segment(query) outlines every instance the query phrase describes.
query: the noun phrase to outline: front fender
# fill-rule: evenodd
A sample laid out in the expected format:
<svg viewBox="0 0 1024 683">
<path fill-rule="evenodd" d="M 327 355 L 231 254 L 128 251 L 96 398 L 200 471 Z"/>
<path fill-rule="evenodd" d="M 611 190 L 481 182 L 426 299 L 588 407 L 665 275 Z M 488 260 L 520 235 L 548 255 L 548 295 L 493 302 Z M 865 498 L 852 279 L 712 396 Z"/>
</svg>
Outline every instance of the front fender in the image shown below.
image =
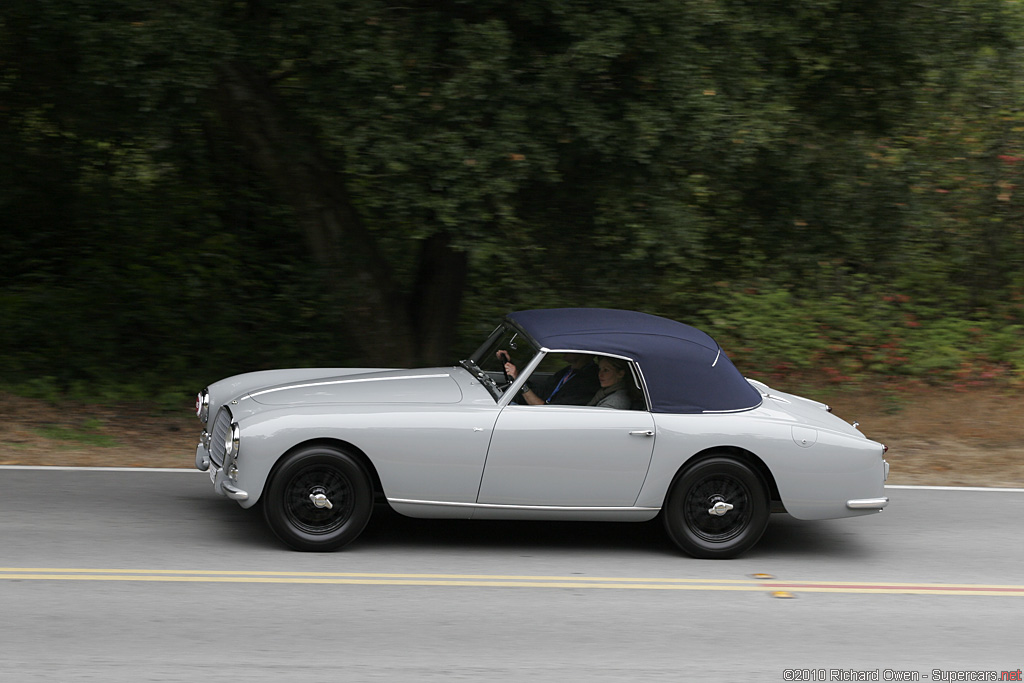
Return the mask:
<svg viewBox="0 0 1024 683">
<path fill-rule="evenodd" d="M 240 419 L 240 446 L 237 461 L 239 486 L 249 493 L 249 499 L 241 504 L 245 507 L 255 504 L 261 497 L 272 469 L 281 457 L 293 449 L 311 441 L 326 440 L 352 445 L 365 455 L 376 472 L 386 496 L 391 498 L 475 503 L 481 480 L 488 444 L 497 414 L 497 408 L 435 405 L 367 405 L 346 406 L 342 413 L 337 406 L 306 406 L 297 411 L 294 406 L 263 410 Z"/>
</svg>

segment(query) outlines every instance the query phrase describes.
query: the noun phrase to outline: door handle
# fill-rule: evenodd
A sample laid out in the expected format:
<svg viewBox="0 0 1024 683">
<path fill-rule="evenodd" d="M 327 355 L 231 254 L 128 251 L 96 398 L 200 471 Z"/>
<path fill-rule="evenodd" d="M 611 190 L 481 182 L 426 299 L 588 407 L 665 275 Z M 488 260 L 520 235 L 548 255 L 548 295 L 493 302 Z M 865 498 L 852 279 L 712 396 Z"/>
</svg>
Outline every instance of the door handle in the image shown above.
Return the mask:
<svg viewBox="0 0 1024 683">
<path fill-rule="evenodd" d="M 628 435 L 635 436 L 639 436 L 654 437 L 654 431 L 650 430 L 639 430 L 637 431 L 630 431 Z"/>
</svg>

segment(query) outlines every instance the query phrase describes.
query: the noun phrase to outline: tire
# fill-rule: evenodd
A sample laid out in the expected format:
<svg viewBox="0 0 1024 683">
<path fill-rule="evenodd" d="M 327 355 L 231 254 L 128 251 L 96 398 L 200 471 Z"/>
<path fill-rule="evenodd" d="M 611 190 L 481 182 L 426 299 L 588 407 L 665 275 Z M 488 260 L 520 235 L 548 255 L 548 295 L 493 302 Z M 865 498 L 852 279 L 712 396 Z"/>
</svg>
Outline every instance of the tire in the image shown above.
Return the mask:
<svg viewBox="0 0 1024 683">
<path fill-rule="evenodd" d="M 271 530 L 288 546 L 299 551 L 333 551 L 350 543 L 363 531 L 371 516 L 373 504 L 373 491 L 369 476 L 359 461 L 341 449 L 325 446 L 311 446 L 287 455 L 275 470 L 262 500 L 264 516 Z"/>
<path fill-rule="evenodd" d="M 672 485 L 663 510 L 663 519 L 668 535 L 677 546 L 693 557 L 711 559 L 725 559 L 737 557 L 755 545 L 767 527 L 770 511 L 770 502 L 766 487 L 760 475 L 747 464 L 728 456 L 715 456 L 694 463 L 678 474 Z M 709 512 L 718 502 L 734 506 L 720 515 Z"/>
</svg>

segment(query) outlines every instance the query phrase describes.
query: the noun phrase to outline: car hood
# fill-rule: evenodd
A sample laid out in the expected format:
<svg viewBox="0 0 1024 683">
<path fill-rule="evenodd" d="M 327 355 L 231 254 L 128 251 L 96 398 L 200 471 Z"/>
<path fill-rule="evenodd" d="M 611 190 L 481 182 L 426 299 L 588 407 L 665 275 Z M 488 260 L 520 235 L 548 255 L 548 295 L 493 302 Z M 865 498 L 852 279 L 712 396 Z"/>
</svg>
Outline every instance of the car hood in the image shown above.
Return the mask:
<svg viewBox="0 0 1024 683">
<path fill-rule="evenodd" d="M 450 404 L 461 402 L 463 394 L 458 384 L 451 376 L 452 369 L 443 367 L 411 370 L 390 370 L 307 379 L 251 390 L 246 397 L 260 404 L 276 406 L 322 404 L 369 403 L 383 404 L 417 403 Z"/>
</svg>

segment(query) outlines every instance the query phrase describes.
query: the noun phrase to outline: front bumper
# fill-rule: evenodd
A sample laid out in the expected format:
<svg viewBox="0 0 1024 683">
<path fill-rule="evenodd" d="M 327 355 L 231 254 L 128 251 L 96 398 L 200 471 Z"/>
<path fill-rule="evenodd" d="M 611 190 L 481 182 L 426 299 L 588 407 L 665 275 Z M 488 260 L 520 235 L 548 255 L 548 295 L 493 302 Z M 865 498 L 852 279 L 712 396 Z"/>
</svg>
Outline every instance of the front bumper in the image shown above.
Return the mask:
<svg viewBox="0 0 1024 683">
<path fill-rule="evenodd" d="M 211 465 L 211 459 L 209 453 L 205 444 L 201 442 L 197 446 L 195 464 L 196 468 L 201 471 L 208 471 Z"/>
<path fill-rule="evenodd" d="M 206 446 L 203 442 L 197 444 L 195 464 L 197 469 L 201 471 L 208 471 L 216 492 L 233 500 L 241 502 L 248 500 L 249 496 L 248 492 L 237 487 L 223 468 L 219 468 L 213 464 Z"/>
</svg>

